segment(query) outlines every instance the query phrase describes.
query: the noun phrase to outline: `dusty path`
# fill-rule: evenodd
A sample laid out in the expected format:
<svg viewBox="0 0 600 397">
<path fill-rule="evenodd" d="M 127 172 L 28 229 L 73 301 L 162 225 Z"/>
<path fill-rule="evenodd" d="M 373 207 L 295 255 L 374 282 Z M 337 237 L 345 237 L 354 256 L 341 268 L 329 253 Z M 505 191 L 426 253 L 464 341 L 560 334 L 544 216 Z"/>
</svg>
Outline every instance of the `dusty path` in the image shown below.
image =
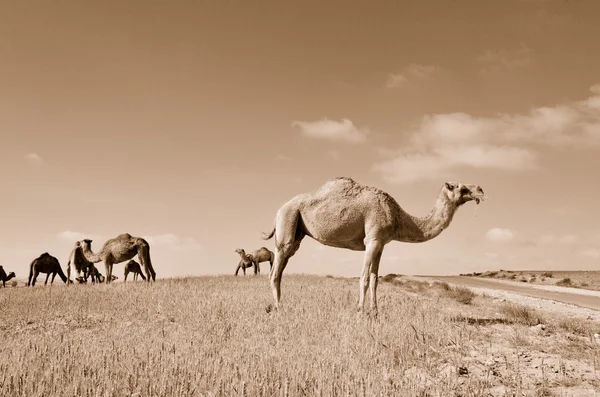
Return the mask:
<svg viewBox="0 0 600 397">
<path fill-rule="evenodd" d="M 517 293 L 526 296 L 557 301 L 600 311 L 600 292 L 563 287 L 553 286 L 543 286 L 500 280 L 491 280 L 473 277 L 455 276 L 433 276 L 429 278 L 470 287 L 486 288 Z"/>
</svg>

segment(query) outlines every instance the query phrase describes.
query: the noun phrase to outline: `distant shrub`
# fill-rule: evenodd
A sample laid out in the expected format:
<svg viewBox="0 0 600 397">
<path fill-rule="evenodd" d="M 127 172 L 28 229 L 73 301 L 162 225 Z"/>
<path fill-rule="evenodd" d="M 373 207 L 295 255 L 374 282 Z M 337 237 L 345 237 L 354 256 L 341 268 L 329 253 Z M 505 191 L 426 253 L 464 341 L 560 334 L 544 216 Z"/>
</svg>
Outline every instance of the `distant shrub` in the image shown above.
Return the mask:
<svg viewBox="0 0 600 397">
<path fill-rule="evenodd" d="M 517 275 L 515 274 L 511 274 L 509 278 L 509 279 L 514 280 L 516 279 Z"/>
<path fill-rule="evenodd" d="M 583 282 L 582 284 L 581 282 L 581 287 L 587 287 L 590 285 L 587 283 Z"/>
<path fill-rule="evenodd" d="M 553 273 L 551 272 L 544 272 L 540 275 L 543 277 L 548 278 L 553 278 Z"/>
<path fill-rule="evenodd" d="M 569 278 L 564 278 L 556 282 L 557 287 L 558 286 L 562 286 L 569 287 L 573 286 L 572 280 Z"/>
<path fill-rule="evenodd" d="M 441 283 L 437 282 L 432 285 L 441 289 L 444 295 L 459 302 L 463 304 L 471 304 L 472 300 L 477 296 L 473 291 L 465 287 L 453 287 L 445 282 Z"/>
<path fill-rule="evenodd" d="M 391 282 L 398 277 L 400 277 L 401 276 L 393 273 L 391 273 L 382 277 L 381 280 L 384 282 Z"/>
<path fill-rule="evenodd" d="M 501 307 L 501 312 L 510 320 L 516 323 L 525 325 L 532 326 L 544 323 L 544 320 L 541 314 L 530 308 L 526 306 L 513 303 L 507 303 Z"/>
<path fill-rule="evenodd" d="M 596 327 L 595 323 L 588 321 L 580 319 L 574 318 L 563 318 L 558 323 L 559 328 L 563 329 L 574 334 L 585 336 L 591 335 Z"/>
</svg>

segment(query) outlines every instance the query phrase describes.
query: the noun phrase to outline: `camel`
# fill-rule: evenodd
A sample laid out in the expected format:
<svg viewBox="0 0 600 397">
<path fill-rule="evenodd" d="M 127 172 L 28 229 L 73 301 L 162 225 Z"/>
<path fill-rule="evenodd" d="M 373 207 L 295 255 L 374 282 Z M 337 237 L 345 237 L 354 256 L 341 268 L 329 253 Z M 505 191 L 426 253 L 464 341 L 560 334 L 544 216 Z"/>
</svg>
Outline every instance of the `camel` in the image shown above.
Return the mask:
<svg viewBox="0 0 600 397">
<path fill-rule="evenodd" d="M 142 272 L 141 268 L 139 262 L 138 264 L 135 260 L 131 260 L 125 265 L 124 274 L 124 282 L 126 282 L 129 273 L 133 273 L 133 280 L 137 282 L 138 276 L 139 274 L 145 282 L 146 278 Z"/>
<path fill-rule="evenodd" d="M 124 233 L 105 242 L 99 253 L 92 252 L 91 247 L 92 239 L 85 239 L 80 242 L 85 258 L 92 263 L 104 262 L 106 270 L 106 283 L 112 282 L 112 272 L 113 264 L 123 262 L 131 259 L 137 254 L 140 261 L 144 268 L 148 282 L 155 281 L 156 274 L 153 268 L 150 257 L 150 247 L 148 243 L 145 239 L 138 237 L 134 237 L 127 233 Z"/>
<path fill-rule="evenodd" d="M 45 252 L 37 258 L 32 261 L 30 265 L 30 271 L 27 286 L 35 286 L 36 280 L 40 272 L 41 273 L 47 273 L 46 279 L 44 284 L 45 286 L 51 273 L 52 275 L 51 284 L 52 284 L 57 273 L 62 280 L 62 281 L 67 284 L 70 282 L 65 275 L 62 270 L 59 263 L 58 259 L 49 254 Z"/>
<path fill-rule="evenodd" d="M 97 268 L 92 264 L 88 271 L 88 276 L 92 277 L 91 278 L 91 283 L 97 283 L 95 282 L 101 283 L 105 282 L 106 278 L 105 276 L 101 274 Z M 114 275 L 110 275 L 110 280 L 111 282 L 117 279 L 118 279 L 118 277 Z M 87 283 L 87 279 L 83 279 L 83 283 Z M 80 283 L 82 282 L 81 280 Z"/>
<path fill-rule="evenodd" d="M 270 264 L 270 268 L 271 270 L 273 265 L 274 259 L 274 253 L 265 247 L 261 247 L 250 254 L 249 255 L 254 263 L 257 273 L 260 274 L 260 263 L 268 261 Z"/>
<path fill-rule="evenodd" d="M 246 254 L 244 249 L 239 248 L 234 251 L 240 255 L 240 262 L 239 262 L 234 275 L 237 276 L 240 269 L 240 267 L 243 271 L 244 277 L 246 274 L 246 269 L 252 267 L 250 266 L 254 266 L 254 273 L 256 276 L 257 272 L 257 265 L 254 260 L 250 255 Z"/>
<path fill-rule="evenodd" d="M 365 251 L 364 261 L 359 284 L 358 311 L 364 311 L 364 302 L 367 289 L 370 293 L 371 313 L 377 317 L 377 303 L 376 292 L 380 259 L 385 245 L 393 240 L 410 243 L 420 243 L 433 239 L 449 226 L 456 211 L 460 206 L 474 199 L 478 205 L 485 198 L 483 190 L 477 185 L 448 182 L 444 184 L 432 209 L 424 218 L 417 217 L 407 214 L 389 194 L 377 188 L 363 185 L 347 177 L 339 177 L 330 180 L 313 192 L 297 195 L 281 206 L 277 213 L 273 230 L 269 234 L 263 233 L 262 239 L 267 240 L 275 236 L 276 247 L 274 264 L 270 274 L 270 283 L 275 303 L 274 307 L 278 310 L 280 303 L 282 274 L 289 260 L 297 251 L 303 238 L 309 236 L 324 245 L 358 251 Z"/>
<path fill-rule="evenodd" d="M 83 271 L 83 278 L 86 283 L 89 276 L 89 270 L 94 264 L 85 258 L 81 244 L 78 240 L 70 254 L 67 266 L 67 276 L 68 280 L 71 280 L 71 266 L 72 264 L 79 277 Z M 76 280 L 79 278 L 77 276 Z M 82 282 L 78 280 L 80 283 Z"/>
<path fill-rule="evenodd" d="M 3 266 L 0 265 L 0 279 L 2 282 L 3 287 L 5 288 L 5 283 L 16 276 L 14 272 L 11 272 L 7 275 L 3 267 Z"/>
</svg>

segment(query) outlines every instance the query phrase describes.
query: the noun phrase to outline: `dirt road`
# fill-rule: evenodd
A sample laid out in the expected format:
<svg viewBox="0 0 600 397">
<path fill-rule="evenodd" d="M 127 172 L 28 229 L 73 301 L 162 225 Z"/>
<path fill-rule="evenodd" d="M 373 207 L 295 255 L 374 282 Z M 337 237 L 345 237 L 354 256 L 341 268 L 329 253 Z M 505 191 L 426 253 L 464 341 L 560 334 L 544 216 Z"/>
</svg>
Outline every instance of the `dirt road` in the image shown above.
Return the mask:
<svg viewBox="0 0 600 397">
<path fill-rule="evenodd" d="M 526 296 L 560 302 L 600 311 L 600 292 L 572 288 L 553 286 L 543 286 L 500 280 L 485 279 L 473 277 L 457 276 L 427 276 L 425 278 L 471 287 L 482 288 L 515 293 Z"/>
</svg>

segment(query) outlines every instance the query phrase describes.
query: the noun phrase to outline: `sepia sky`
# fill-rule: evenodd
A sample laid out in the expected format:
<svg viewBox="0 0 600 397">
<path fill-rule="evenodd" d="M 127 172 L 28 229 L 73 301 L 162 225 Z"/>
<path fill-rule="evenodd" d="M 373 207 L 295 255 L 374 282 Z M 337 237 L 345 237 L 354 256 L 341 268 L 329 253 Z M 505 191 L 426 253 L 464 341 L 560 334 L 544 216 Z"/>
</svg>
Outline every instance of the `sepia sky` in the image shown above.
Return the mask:
<svg viewBox="0 0 600 397">
<path fill-rule="evenodd" d="M 260 240 L 260 232 L 271 230 L 278 207 L 294 195 L 316 189 L 331 177 L 346 176 L 387 191 L 412 215 L 426 215 L 445 180 L 479 184 L 491 199 L 478 206 L 470 202 L 458 211 L 451 226 L 436 239 L 422 244 L 389 243 L 384 252 L 379 274 L 452 274 L 493 269 L 600 269 L 599 179 L 600 153 L 600 55 L 598 48 L 600 4 L 596 0 L 400 1 L 102 1 L 8 1 L 0 2 L 0 265 L 24 278 L 31 260 L 46 251 L 58 258 L 64 268 L 75 239 L 93 238 L 93 250 L 99 250 L 105 240 L 124 232 L 148 238 L 157 277 L 233 273 L 239 259 L 234 249 L 274 248 L 274 242 Z M 321 246 L 307 237 L 285 271 L 358 277 L 364 253 Z M 114 271 L 122 278 L 122 264 Z"/>
</svg>

